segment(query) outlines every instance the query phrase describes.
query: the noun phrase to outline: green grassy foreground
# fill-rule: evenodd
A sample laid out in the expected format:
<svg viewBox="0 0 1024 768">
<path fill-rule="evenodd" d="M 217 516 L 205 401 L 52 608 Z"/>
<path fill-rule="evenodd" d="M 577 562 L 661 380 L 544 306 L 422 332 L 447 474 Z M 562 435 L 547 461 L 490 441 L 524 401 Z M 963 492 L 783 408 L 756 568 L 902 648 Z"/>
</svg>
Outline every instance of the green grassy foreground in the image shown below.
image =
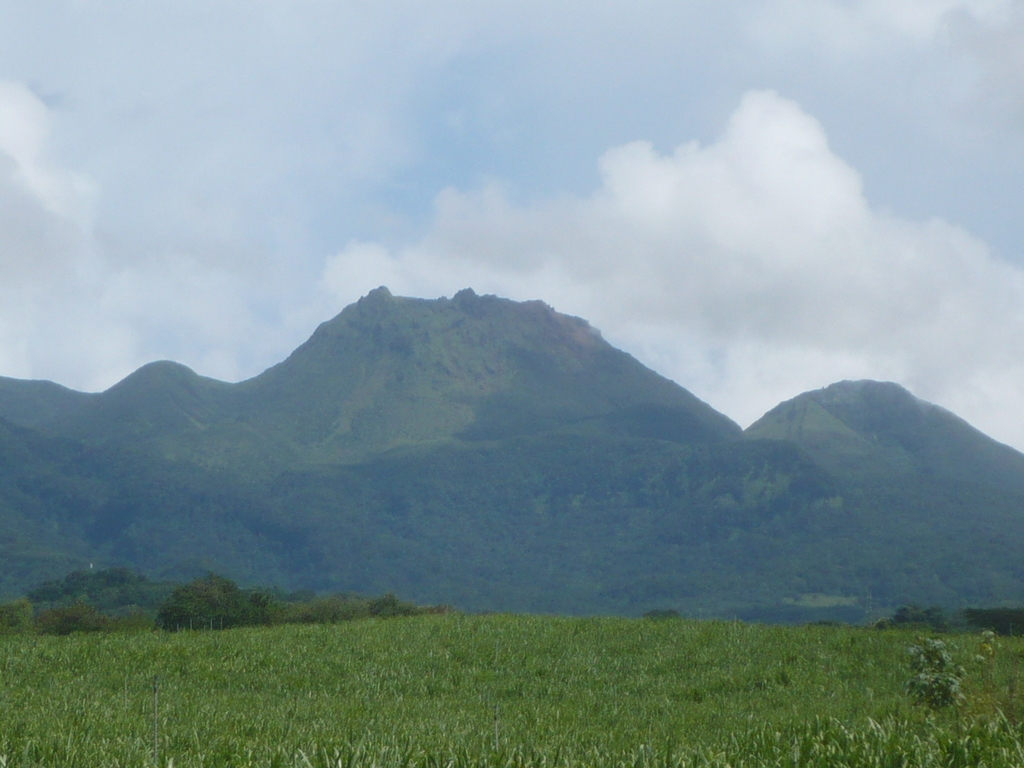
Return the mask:
<svg viewBox="0 0 1024 768">
<path fill-rule="evenodd" d="M 0 766 L 148 766 L 153 758 L 153 677 L 159 677 L 158 744 L 160 765 L 180 766 L 593 766 L 1024 766 L 1024 737 L 1016 724 L 1016 675 L 1024 650 L 1022 641 L 1001 638 L 993 660 L 978 658 L 979 637 L 963 636 L 949 640 L 967 671 L 967 703 L 958 717 L 949 712 L 932 716 L 909 703 L 903 688 L 909 676 L 906 647 L 915 641 L 914 633 L 823 626 L 779 627 L 712 622 L 448 615 L 227 631 L 0 638 Z"/>
</svg>

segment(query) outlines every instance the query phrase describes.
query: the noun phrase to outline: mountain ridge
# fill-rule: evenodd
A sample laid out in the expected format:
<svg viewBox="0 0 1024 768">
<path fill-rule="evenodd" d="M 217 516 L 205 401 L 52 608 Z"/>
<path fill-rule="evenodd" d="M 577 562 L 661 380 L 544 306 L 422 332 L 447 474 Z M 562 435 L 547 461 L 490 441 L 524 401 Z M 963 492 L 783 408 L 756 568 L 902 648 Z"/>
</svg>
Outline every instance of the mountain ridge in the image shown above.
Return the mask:
<svg viewBox="0 0 1024 768">
<path fill-rule="evenodd" d="M 34 428 L 39 427 L 58 419 L 61 415 L 73 411 L 88 399 L 96 396 L 92 393 L 80 392 L 46 380 L 26 380 L 0 376 L 0 417 L 21 426 Z"/>
<path fill-rule="evenodd" d="M 669 439 L 706 441 L 739 437 L 740 427 L 678 385 L 648 369 L 626 353 L 611 347 L 585 320 L 557 313 L 543 302 L 516 302 L 463 290 L 450 299 L 427 300 L 395 297 L 381 286 L 324 323 L 286 359 L 254 377 L 233 385 L 204 377 L 179 364 L 166 361 L 147 364 L 102 393 L 84 398 L 73 408 L 50 408 L 55 417 L 32 425 L 50 433 L 100 444 L 138 441 L 165 455 L 204 454 L 204 462 L 219 467 L 233 459 L 273 465 L 272 457 L 288 457 L 277 463 L 355 461 L 394 448 L 427 442 L 490 439 L 579 427 L 592 433 L 616 429 L 636 435 L 652 430 Z"/>
<path fill-rule="evenodd" d="M 148 364 L 101 394 L 78 393 L 46 383 L 0 379 L 0 412 L 28 422 L 0 426 L 0 581 L 3 594 L 58 576 L 76 561 L 131 566 L 157 578 L 179 578 L 212 569 L 249 584 L 377 593 L 390 590 L 424 603 L 452 603 L 471 610 L 640 613 L 653 608 L 769 620 L 859 619 L 903 603 L 992 604 L 1024 600 L 1024 573 L 1016 554 L 1024 545 L 1024 456 L 890 382 L 841 382 L 782 403 L 745 430 L 682 388 L 611 346 L 586 321 L 557 313 L 543 302 L 517 302 L 467 291 L 436 300 L 395 297 L 381 287 L 326 321 L 286 359 L 249 380 L 233 384 L 209 379 L 169 360 Z"/>
</svg>

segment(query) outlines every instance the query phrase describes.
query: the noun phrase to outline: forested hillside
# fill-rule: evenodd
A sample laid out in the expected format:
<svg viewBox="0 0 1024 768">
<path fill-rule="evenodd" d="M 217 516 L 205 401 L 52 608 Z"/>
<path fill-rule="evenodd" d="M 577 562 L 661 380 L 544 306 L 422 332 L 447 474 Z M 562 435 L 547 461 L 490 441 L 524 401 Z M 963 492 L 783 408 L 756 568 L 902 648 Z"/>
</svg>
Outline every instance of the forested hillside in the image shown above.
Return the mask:
<svg viewBox="0 0 1024 768">
<path fill-rule="evenodd" d="M 863 619 L 903 604 L 988 605 L 1024 600 L 1024 571 L 1016 554 L 1024 547 L 1024 456 L 891 383 L 844 382 L 781 404 L 744 433 L 731 420 L 603 340 L 585 321 L 559 314 L 540 302 L 519 303 L 466 291 L 439 301 L 397 298 L 380 288 L 323 325 L 288 359 L 251 380 L 232 385 L 202 377 L 173 362 L 149 364 L 102 394 L 88 395 L 45 383 L 0 379 L 0 594 L 8 596 L 87 564 L 131 566 L 154 578 L 182 580 L 213 570 L 248 584 L 376 594 L 393 591 L 419 603 L 448 603 L 464 609 L 633 614 L 655 609 L 772 620 Z"/>
</svg>

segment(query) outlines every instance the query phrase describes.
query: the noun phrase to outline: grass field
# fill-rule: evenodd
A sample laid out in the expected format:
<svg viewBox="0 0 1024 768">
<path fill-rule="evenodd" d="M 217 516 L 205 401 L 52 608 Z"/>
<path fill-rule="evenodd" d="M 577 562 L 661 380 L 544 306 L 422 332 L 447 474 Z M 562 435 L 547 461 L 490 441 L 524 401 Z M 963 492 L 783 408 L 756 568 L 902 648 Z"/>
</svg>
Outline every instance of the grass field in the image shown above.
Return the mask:
<svg viewBox="0 0 1024 768">
<path fill-rule="evenodd" d="M 993 659 L 979 654 L 980 638 L 967 635 L 946 639 L 967 671 L 963 711 L 932 714 L 911 704 L 905 692 L 913 633 L 825 626 L 783 627 L 675 620 L 585 619 L 450 614 L 401 619 L 223 631 L 0 638 L 0 766 L 152 766 L 155 680 L 158 764 L 180 766 L 610 766 L 1024 766 L 1024 737 L 1018 726 L 1016 683 L 1024 642 L 1001 638 Z"/>
</svg>

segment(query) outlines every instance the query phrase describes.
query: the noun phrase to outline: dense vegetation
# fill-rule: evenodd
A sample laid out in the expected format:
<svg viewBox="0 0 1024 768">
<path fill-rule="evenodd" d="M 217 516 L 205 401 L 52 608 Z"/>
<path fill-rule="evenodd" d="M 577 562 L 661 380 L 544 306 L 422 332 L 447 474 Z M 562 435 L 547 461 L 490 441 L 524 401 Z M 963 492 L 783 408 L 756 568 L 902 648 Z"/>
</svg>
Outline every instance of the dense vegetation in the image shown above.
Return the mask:
<svg viewBox="0 0 1024 768">
<path fill-rule="evenodd" d="M 88 604 L 101 613 L 114 616 L 137 612 L 154 614 L 171 595 L 176 585 L 172 583 L 154 582 L 142 575 L 127 568 L 91 569 L 75 571 L 61 578 L 45 582 L 27 592 L 25 598 L 40 612 L 82 603 Z"/>
<path fill-rule="evenodd" d="M 1024 582 L 1018 554 L 1024 549 L 1024 457 L 892 384 L 846 382 L 784 402 L 747 431 L 610 345 L 582 320 L 561 316 L 539 302 L 517 303 L 467 292 L 439 301 L 401 300 L 379 289 L 322 326 L 285 361 L 246 383 L 217 383 L 169 361 L 146 366 L 103 394 L 85 395 L 42 382 L 0 381 L 0 599 L 12 599 L 38 583 L 81 567 L 127 566 L 163 583 L 188 581 L 214 570 L 245 586 L 272 585 L 282 590 L 401 595 L 420 604 L 450 603 L 461 609 L 639 616 L 651 610 L 765 621 L 865 620 L 885 616 L 906 603 L 959 607 L 1022 603 Z"/>
<path fill-rule="evenodd" d="M 914 632 L 817 626 L 781 627 L 681 620 L 578 619 L 448 614 L 387 621 L 198 632 L 88 635 L 0 639 L 0 765 L 38 768 L 73 765 L 152 766 L 155 703 L 159 764 L 180 766 L 523 766 L 1006 766 L 1020 764 L 1024 749 L 1019 668 L 1023 641 L 966 635 L 946 639 L 945 647 L 962 670 L 962 702 L 935 710 L 914 703 L 908 685 L 914 673 L 908 647 L 922 642 Z"/>
<path fill-rule="evenodd" d="M 268 626 L 278 624 L 330 623 L 365 618 L 386 618 L 448 612 L 447 606 L 419 606 L 400 600 L 392 592 L 373 599 L 349 593 L 318 596 L 309 591 L 289 594 L 275 590 L 243 589 L 230 579 L 212 573 L 185 584 L 155 583 L 122 567 L 98 571 L 79 571 L 31 590 L 25 598 L 0 604 L 0 635 L 46 634 L 61 635 L 83 632 L 133 632 L 156 629 L 171 631 L 202 629 L 220 630 L 249 626 Z"/>
<path fill-rule="evenodd" d="M 25 519 L 21 535 L 9 539 L 7 598 L 82 564 L 89 549 L 72 535 L 97 542 L 88 557 L 99 565 L 127 563 L 162 580 L 185 581 L 214 568 L 243 584 L 370 594 L 394 592 L 420 603 L 449 603 L 466 610 L 502 609 L 519 611 L 638 614 L 662 607 L 693 615 L 723 615 L 753 620 L 813 621 L 827 619 L 857 622 L 887 613 L 902 604 L 992 605 L 1024 593 L 1016 557 L 1024 543 L 1015 496 L 935 481 L 878 482 L 874 491 L 851 489 L 790 446 L 760 440 L 697 447 L 652 440 L 611 440 L 561 434 L 403 453 L 364 463 L 286 471 L 260 490 L 217 472 L 171 467 L 147 478 L 138 456 L 98 468 L 91 478 L 61 474 L 58 486 L 44 470 L 16 481 L 40 483 L 54 511 Z M 969 517 L 958 514 L 967 499 L 981 510 Z"/>
</svg>

